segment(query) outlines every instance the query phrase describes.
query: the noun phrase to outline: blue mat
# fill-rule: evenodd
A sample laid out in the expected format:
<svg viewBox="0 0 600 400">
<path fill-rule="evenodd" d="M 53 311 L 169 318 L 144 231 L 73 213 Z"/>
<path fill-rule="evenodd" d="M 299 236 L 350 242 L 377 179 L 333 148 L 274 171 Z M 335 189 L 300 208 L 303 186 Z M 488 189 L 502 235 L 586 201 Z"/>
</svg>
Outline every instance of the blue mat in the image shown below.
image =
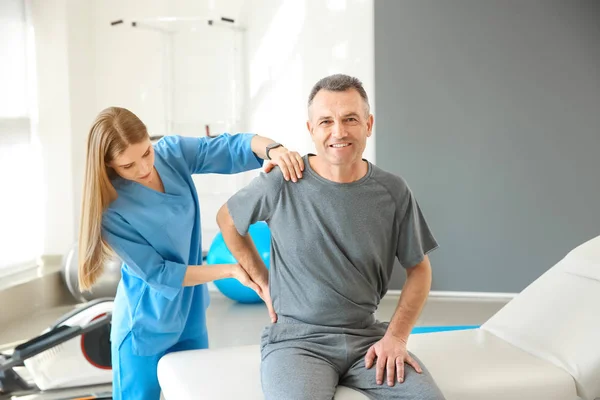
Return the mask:
<svg viewBox="0 0 600 400">
<path fill-rule="evenodd" d="M 411 334 L 418 334 L 435 332 L 446 331 L 465 330 L 472 329 L 476 329 L 480 327 L 479 325 L 457 325 L 455 326 L 425 326 L 417 327 L 413 328 Z"/>
</svg>

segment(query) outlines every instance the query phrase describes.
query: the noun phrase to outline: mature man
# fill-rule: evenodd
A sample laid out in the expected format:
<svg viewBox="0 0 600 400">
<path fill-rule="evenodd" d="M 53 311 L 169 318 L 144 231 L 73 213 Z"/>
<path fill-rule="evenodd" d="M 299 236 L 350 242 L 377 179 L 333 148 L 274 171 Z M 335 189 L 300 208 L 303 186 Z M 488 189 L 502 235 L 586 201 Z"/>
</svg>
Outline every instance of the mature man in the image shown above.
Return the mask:
<svg viewBox="0 0 600 400">
<path fill-rule="evenodd" d="M 284 181 L 281 172 L 262 174 L 235 195 L 220 209 L 217 217 L 225 242 L 238 261 L 260 288 L 260 294 L 267 304 L 273 323 L 264 329 L 261 340 L 262 362 L 261 366 L 262 386 L 267 399 L 332 399 L 338 384 L 353 388 L 373 399 L 444 399 L 432 377 L 416 357 L 407 351 L 407 340 L 429 293 L 431 281 L 431 268 L 427 254 L 438 246 L 410 189 L 402 178 L 384 171 L 362 158 L 367 139 L 371 136 L 374 119 L 370 112 L 367 94 L 358 79 L 344 75 L 332 75 L 317 82 L 309 96 L 307 125 L 318 154 L 304 156 L 303 178 L 294 184 Z M 374 314 L 387 289 L 396 257 L 405 269 L 407 278 L 396 310 L 389 324 L 376 321 Z M 270 272 L 266 269 L 248 234 L 249 226 L 258 221 L 267 221 L 272 236 Z"/>
</svg>

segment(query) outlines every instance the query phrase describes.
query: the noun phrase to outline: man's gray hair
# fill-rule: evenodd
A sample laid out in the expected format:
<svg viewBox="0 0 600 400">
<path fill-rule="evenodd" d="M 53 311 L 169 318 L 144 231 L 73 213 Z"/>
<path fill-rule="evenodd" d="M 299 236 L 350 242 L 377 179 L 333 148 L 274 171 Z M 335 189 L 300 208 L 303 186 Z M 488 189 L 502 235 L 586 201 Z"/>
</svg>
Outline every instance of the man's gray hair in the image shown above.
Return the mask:
<svg viewBox="0 0 600 400">
<path fill-rule="evenodd" d="M 308 99 L 308 108 L 312 105 L 313 100 L 317 93 L 322 90 L 341 92 L 351 89 L 355 89 L 360 95 L 365 102 L 367 114 L 369 113 L 370 109 L 368 98 L 367 94 L 360 80 L 354 77 L 342 74 L 335 74 L 321 79 L 313 86 Z"/>
</svg>

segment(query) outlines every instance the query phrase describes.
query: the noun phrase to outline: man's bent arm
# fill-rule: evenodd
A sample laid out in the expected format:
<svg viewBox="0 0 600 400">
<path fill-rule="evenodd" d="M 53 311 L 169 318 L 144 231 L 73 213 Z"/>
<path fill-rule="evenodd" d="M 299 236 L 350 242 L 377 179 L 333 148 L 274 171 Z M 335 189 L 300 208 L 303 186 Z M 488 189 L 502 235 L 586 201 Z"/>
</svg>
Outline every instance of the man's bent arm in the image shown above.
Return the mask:
<svg viewBox="0 0 600 400">
<path fill-rule="evenodd" d="M 431 268 L 428 256 L 426 254 L 422 261 L 414 266 L 406 269 L 407 273 L 407 279 L 402 290 L 398 305 L 391 320 L 386 333 L 407 343 L 409 335 L 419 316 L 430 292 L 432 275 Z"/>
<path fill-rule="evenodd" d="M 244 236 L 240 235 L 235 226 L 226 203 L 219 210 L 217 214 L 217 222 L 221 231 L 224 240 L 229 250 L 237 261 L 246 271 L 252 280 L 261 287 L 261 289 L 266 290 L 268 283 L 268 271 L 257 250 L 249 234 Z"/>
</svg>

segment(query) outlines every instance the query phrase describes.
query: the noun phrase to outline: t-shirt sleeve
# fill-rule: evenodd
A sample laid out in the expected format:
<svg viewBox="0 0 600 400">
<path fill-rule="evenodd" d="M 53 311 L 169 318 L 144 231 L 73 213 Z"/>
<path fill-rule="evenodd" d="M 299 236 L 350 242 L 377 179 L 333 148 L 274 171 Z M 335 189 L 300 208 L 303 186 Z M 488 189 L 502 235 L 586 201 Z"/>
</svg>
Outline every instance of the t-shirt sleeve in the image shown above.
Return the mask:
<svg viewBox="0 0 600 400">
<path fill-rule="evenodd" d="M 403 198 L 400 203 L 400 209 L 397 215 L 397 222 L 399 225 L 399 238 L 397 246 L 396 255 L 399 261 L 404 268 L 409 268 L 414 266 L 422 261 L 425 255 L 437 248 L 438 244 L 431 231 L 424 217 L 420 207 L 416 199 L 410 189 L 406 188 Z"/>
<path fill-rule="evenodd" d="M 245 236 L 250 226 L 259 221 L 264 221 L 269 222 L 275 211 L 276 207 L 281 195 L 282 186 L 284 181 L 282 171 L 277 167 L 267 173 L 262 172 L 245 187 L 232 196 L 227 202 L 228 209 L 235 226 L 240 235 Z"/>
</svg>

